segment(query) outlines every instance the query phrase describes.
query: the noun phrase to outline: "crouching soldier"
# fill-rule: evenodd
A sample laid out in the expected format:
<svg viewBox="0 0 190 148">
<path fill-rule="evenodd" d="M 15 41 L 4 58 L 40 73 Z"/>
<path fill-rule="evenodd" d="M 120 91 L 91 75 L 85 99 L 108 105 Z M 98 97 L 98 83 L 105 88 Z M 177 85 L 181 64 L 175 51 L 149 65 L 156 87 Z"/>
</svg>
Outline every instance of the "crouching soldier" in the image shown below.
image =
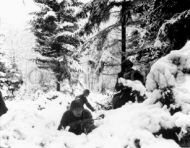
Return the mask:
<svg viewBox="0 0 190 148">
<path fill-rule="evenodd" d="M 95 110 L 88 101 L 87 98 L 89 96 L 90 92 L 88 89 L 86 89 L 82 92 L 84 93 L 80 95 L 75 98 L 77 100 L 79 100 L 83 107 L 84 104 L 86 104 L 86 105 L 91 111 L 95 111 Z"/>
<path fill-rule="evenodd" d="M 71 104 L 70 109 L 66 111 L 63 115 L 59 127 L 58 125 L 58 130 L 64 129 L 68 126 L 70 127 L 69 130 L 71 132 L 75 133 L 77 135 L 81 135 L 79 134 L 85 133 L 87 134 L 92 131 L 95 127 L 93 123 L 92 115 L 91 114 L 88 110 L 84 109 L 82 104 L 81 104 L 79 100 L 73 100 Z"/>
<path fill-rule="evenodd" d="M 7 112 L 8 110 L 5 103 L 3 99 L 2 93 L 0 91 L 0 116 L 1 116 Z"/>
</svg>

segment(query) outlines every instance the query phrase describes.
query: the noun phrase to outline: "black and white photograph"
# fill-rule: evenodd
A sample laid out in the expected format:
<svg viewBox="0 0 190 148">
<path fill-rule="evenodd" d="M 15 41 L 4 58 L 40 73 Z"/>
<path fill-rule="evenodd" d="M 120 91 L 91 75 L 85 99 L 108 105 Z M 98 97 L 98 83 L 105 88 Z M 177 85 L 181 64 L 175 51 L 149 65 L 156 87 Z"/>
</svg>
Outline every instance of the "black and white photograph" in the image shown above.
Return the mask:
<svg viewBox="0 0 190 148">
<path fill-rule="evenodd" d="M 0 0 L 0 148 L 190 148 L 190 0 Z"/>
</svg>

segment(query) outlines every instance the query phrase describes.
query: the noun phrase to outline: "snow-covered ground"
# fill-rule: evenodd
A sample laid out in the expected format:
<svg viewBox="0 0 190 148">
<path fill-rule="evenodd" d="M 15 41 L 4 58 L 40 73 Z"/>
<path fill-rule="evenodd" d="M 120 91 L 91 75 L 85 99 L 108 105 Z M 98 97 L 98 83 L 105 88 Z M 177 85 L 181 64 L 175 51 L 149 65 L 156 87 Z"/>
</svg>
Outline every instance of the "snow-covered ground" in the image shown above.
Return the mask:
<svg viewBox="0 0 190 148">
<path fill-rule="evenodd" d="M 129 85 L 147 95 L 147 99 L 142 103 L 127 103 L 121 108 L 114 110 L 100 110 L 100 106 L 96 102 L 104 105 L 109 103 L 113 94 L 111 93 L 104 95 L 95 93 L 91 93 L 88 99 L 91 104 L 95 107 L 97 111 L 93 113 L 93 117 L 96 118 L 102 113 L 105 115 L 105 119 L 95 120 L 97 128 L 87 135 L 83 134 L 79 136 L 73 134 L 66 131 L 58 131 L 57 128 L 63 113 L 63 112 L 67 110 L 70 103 L 75 97 L 57 92 L 50 92 L 46 94 L 40 93 L 33 95 L 33 98 L 21 97 L 13 101 L 6 101 L 9 111 L 0 118 L 0 148 L 20 148 L 24 147 L 33 148 L 100 148 L 135 148 L 135 141 L 141 140 L 140 141 L 141 148 L 178 148 L 179 146 L 172 140 L 168 140 L 161 137 L 155 137 L 152 133 L 158 132 L 162 128 L 181 127 L 185 133 L 186 127 L 190 127 L 190 118 L 189 111 L 190 107 L 188 102 L 190 97 L 189 86 L 190 75 L 187 73 L 190 65 L 189 60 L 190 55 L 187 49 L 189 48 L 189 42 L 181 51 L 174 51 L 154 64 L 147 78 L 146 88 L 142 87 L 139 83 L 131 83 L 130 81 L 122 82 L 126 85 Z M 155 104 L 155 100 L 159 98 L 161 90 L 171 85 L 174 92 L 175 105 L 182 107 L 182 111 L 171 115 L 166 107 L 167 106 L 162 106 L 158 103 Z"/>
<path fill-rule="evenodd" d="M 166 128 L 176 126 L 180 116 L 171 116 L 168 111 L 161 108 L 157 105 L 137 104 L 138 103 L 133 104 L 129 103 L 122 107 L 116 110 L 104 111 L 98 111 L 92 114 L 96 118 L 99 114 L 103 113 L 105 114 L 105 118 L 101 120 L 96 120 L 95 123 L 98 127 L 93 132 L 88 135 L 82 134 L 84 135 L 77 136 L 66 131 L 57 131 L 57 128 L 62 115 L 67 108 L 73 97 L 56 92 L 51 92 L 45 95 L 41 94 L 32 100 L 30 99 L 6 102 L 9 109 L 8 113 L 0 118 L 0 146 L 3 148 L 17 148 L 25 147 L 38 148 L 42 147 L 49 148 L 83 148 L 98 148 L 96 147 L 107 148 L 114 147 L 121 148 L 128 147 L 135 148 L 134 143 L 135 139 L 140 139 L 141 148 L 158 147 L 177 148 L 179 147 L 174 141 L 161 138 L 157 138 L 153 136 L 152 132 L 155 132 L 159 130 L 161 126 Z M 98 110 L 98 107 L 95 102 L 106 104 L 110 96 L 98 94 L 91 94 L 88 99 L 94 107 Z M 182 119 L 188 118 L 186 116 Z"/>
<path fill-rule="evenodd" d="M 98 126 L 93 132 L 88 135 L 83 134 L 79 136 L 73 134 L 66 131 L 57 131 L 57 128 L 62 115 L 67 108 L 69 103 L 73 98 L 70 96 L 55 92 L 54 92 L 41 96 L 35 100 L 22 100 L 6 102 L 9 109 L 8 113 L 0 118 L 0 147 L 5 148 L 9 147 L 14 148 L 28 147 L 35 148 L 45 147 L 48 148 L 85 148 L 95 148 L 99 147 L 103 148 L 118 147 L 116 148 L 134 147 L 134 139 L 140 139 L 140 143 L 143 148 L 155 147 L 154 148 L 163 146 L 175 148 L 179 147 L 174 141 L 161 138 L 155 138 L 151 133 L 159 130 L 161 125 L 167 127 L 171 127 L 175 125 L 176 118 L 170 116 L 170 115 L 167 111 L 162 109 L 155 105 L 137 104 L 127 104 L 123 107 L 117 110 L 103 111 L 98 111 L 93 113 L 94 119 L 101 113 L 105 113 L 105 118 L 100 120 L 96 120 L 95 124 Z M 89 98 L 89 100 L 94 106 L 96 101 L 102 103 L 109 96 L 105 96 L 98 94 L 92 94 Z"/>
<path fill-rule="evenodd" d="M 132 83 L 128 81 L 121 80 L 125 85 L 129 85 L 134 89 L 138 90 L 142 93 L 147 95 L 147 99 L 142 103 L 128 103 L 119 109 L 106 111 L 101 109 L 97 102 L 104 105 L 108 104 L 113 94 L 111 93 L 104 95 L 95 93 L 91 93 L 88 98 L 90 103 L 95 107 L 97 111 L 93 113 L 93 117 L 96 118 L 102 113 L 105 115 L 105 119 L 95 120 L 97 128 L 87 135 L 83 134 L 79 136 L 73 134 L 66 131 L 58 131 L 57 128 L 63 113 L 68 109 L 70 102 L 75 98 L 72 96 L 57 92 L 50 92 L 46 94 L 38 92 L 31 97 L 18 96 L 16 100 L 12 101 L 6 101 L 9 111 L 0 118 L 0 148 L 20 148 L 24 147 L 31 148 L 107 148 L 135 148 L 135 141 L 139 141 L 142 148 L 178 148 L 179 146 L 172 140 L 168 140 L 161 137 L 155 137 L 152 133 L 158 132 L 162 128 L 182 127 L 183 133 L 190 124 L 190 117 L 189 113 L 190 109 L 189 102 L 190 95 L 189 88 L 190 75 L 188 70 L 190 67 L 189 59 L 190 55 L 188 50 L 190 46 L 189 42 L 184 48 L 179 51 L 175 51 L 157 61 L 152 67 L 147 79 L 146 88 L 145 88 L 137 82 Z M 174 93 L 175 104 L 174 105 L 182 107 L 182 111 L 171 115 L 167 107 L 155 102 L 155 100 L 160 97 L 162 89 L 171 86 Z"/>
<path fill-rule="evenodd" d="M 140 140 L 141 148 L 180 148 L 173 140 L 168 140 L 161 137 L 156 137 L 151 133 L 158 132 L 160 128 L 182 127 L 183 132 L 186 132 L 186 127 L 190 127 L 190 55 L 190 42 L 188 42 L 186 46 L 179 51 L 175 51 L 157 61 L 152 67 L 147 79 L 146 88 L 139 83 L 121 80 L 124 84 L 132 87 L 133 89 L 138 90 L 143 94 L 147 94 L 147 100 L 142 103 L 127 103 L 120 109 L 104 111 L 97 103 L 105 105 L 108 105 L 112 96 L 112 93 L 105 95 L 93 93 L 89 96 L 89 102 L 94 106 L 97 111 L 92 113 L 94 118 L 97 118 L 102 112 L 105 116 L 105 119 L 95 120 L 97 128 L 88 135 L 83 134 L 78 136 L 66 131 L 58 131 L 57 128 L 63 113 L 68 109 L 70 103 L 75 97 L 57 92 L 50 92 L 46 94 L 39 92 L 30 96 L 17 96 L 15 100 L 5 102 L 9 110 L 6 114 L 0 117 L 0 148 L 85 148 L 136 148 L 135 144 L 135 140 Z M 0 30 L 6 34 L 6 44 L 4 44 L 4 48 L 12 57 L 12 54 L 18 53 L 16 60 L 19 60 L 22 71 L 26 77 L 31 70 L 31 66 L 26 61 L 32 57 L 33 53 L 31 50 L 34 40 L 33 35 L 24 28 L 29 17 L 28 12 L 34 11 L 36 8 L 32 0 L 16 0 L 12 1 L 8 0 L 1 3 L 0 8 L 1 26 Z M 167 87 L 172 88 L 174 95 L 175 102 L 174 107 L 181 107 L 183 111 L 171 115 L 166 107 L 161 105 L 159 102 L 155 104 L 155 103 L 161 96 L 162 90 Z M 156 47 L 162 45 L 161 41 L 154 42 Z M 104 54 L 104 59 L 108 59 L 108 56 Z M 15 13 L 9 13 L 10 8 Z M 87 2 L 90 0 L 80 0 L 83 2 Z M 108 25 L 114 22 L 109 22 Z M 57 0 L 60 2 L 63 0 Z M 47 15 L 52 15 L 51 13 Z"/>
</svg>

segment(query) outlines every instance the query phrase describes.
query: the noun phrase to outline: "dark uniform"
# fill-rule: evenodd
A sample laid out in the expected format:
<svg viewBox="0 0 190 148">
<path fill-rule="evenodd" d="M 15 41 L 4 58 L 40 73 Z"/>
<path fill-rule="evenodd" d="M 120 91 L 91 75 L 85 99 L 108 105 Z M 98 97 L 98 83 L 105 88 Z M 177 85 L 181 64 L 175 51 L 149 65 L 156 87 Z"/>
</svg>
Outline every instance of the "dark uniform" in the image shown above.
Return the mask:
<svg viewBox="0 0 190 148">
<path fill-rule="evenodd" d="M 93 123 L 92 115 L 91 114 L 88 110 L 84 109 L 80 102 L 78 100 L 74 100 L 71 104 L 71 105 L 70 109 L 66 111 L 63 115 L 60 123 L 58 127 L 58 130 L 64 129 L 68 126 L 70 127 L 69 131 L 75 133 L 76 135 L 80 135 L 82 133 L 88 133 L 92 131 L 95 127 Z M 77 110 L 78 107 L 78 109 L 80 108 L 82 112 L 81 112 L 80 116 L 76 116 L 73 112 Z"/>
<path fill-rule="evenodd" d="M 95 111 L 95 109 L 91 106 L 86 97 L 82 94 L 82 95 L 77 96 L 76 99 L 77 100 L 79 100 L 82 105 L 83 107 L 85 103 L 86 105 L 91 111 Z"/>
<path fill-rule="evenodd" d="M 7 112 L 8 110 L 3 99 L 2 94 L 0 91 L 0 116 L 1 116 Z"/>
<path fill-rule="evenodd" d="M 118 82 L 119 78 L 122 78 L 134 81 L 134 80 L 138 80 L 144 84 L 144 78 L 142 74 L 137 70 L 135 70 L 131 67 L 133 67 L 133 63 L 131 61 L 127 60 L 123 64 L 124 70 L 119 73 L 118 74 L 117 80 L 116 82 L 115 89 L 118 93 L 113 96 L 112 101 L 112 105 L 113 109 L 119 108 L 120 107 L 126 103 L 126 102 L 130 101 L 135 102 L 137 97 L 137 101 L 140 102 L 142 102 L 144 99 L 144 97 L 140 95 L 140 92 L 136 91 L 134 91 L 131 87 L 127 86 L 125 86 L 121 83 Z"/>
</svg>

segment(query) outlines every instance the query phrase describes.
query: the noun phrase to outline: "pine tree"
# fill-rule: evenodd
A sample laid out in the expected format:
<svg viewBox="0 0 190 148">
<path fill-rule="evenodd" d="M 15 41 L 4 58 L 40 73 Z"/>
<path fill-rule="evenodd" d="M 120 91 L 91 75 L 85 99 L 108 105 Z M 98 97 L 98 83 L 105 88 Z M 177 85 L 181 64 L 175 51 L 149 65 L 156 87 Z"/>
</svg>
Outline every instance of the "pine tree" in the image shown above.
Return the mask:
<svg viewBox="0 0 190 148">
<path fill-rule="evenodd" d="M 88 21 L 85 25 L 81 31 L 81 35 L 85 34 L 89 34 L 93 32 L 94 28 L 98 29 L 101 24 L 101 23 L 106 22 L 111 18 L 113 8 L 117 7 L 121 9 L 114 15 L 119 19 L 116 23 L 109 27 L 99 33 L 98 32 L 98 37 L 100 37 L 100 42 L 99 44 L 103 45 L 109 32 L 117 27 L 121 26 L 121 38 L 122 36 L 121 45 L 121 63 L 125 63 L 124 62 L 126 58 L 125 56 L 126 52 L 126 25 L 128 25 L 134 23 L 133 19 L 132 18 L 133 13 L 140 13 L 137 11 L 141 11 L 141 13 L 150 7 L 149 5 L 150 1 L 144 0 L 146 1 L 136 0 L 132 1 L 128 0 L 100 0 L 102 1 L 96 0 L 94 0 L 84 5 L 81 12 L 79 13 L 78 13 L 77 17 L 82 18 L 88 16 Z M 120 69 L 123 69 L 122 65 Z M 144 18 L 143 19 L 144 22 L 145 18 Z M 89 17 L 88 15 L 89 12 Z"/>
<path fill-rule="evenodd" d="M 9 97 L 15 97 L 15 92 L 18 91 L 23 83 L 21 71 L 18 68 L 16 64 L 11 65 L 9 68 L 6 69 L 6 74 L 5 79 L 6 79 L 4 83 L 8 89 L 9 93 Z"/>
<path fill-rule="evenodd" d="M 10 98 L 14 98 L 15 96 L 15 92 L 18 91 L 23 83 L 21 71 L 18 68 L 15 62 L 13 64 L 11 61 L 11 63 L 7 61 L 6 56 L 5 58 L 4 54 L 1 54 L 0 69 L 0 88 L 7 91 L 7 94 L 4 96 Z"/>
<path fill-rule="evenodd" d="M 75 71 L 79 67 L 75 66 L 77 63 L 76 52 L 77 54 L 77 48 L 80 44 L 80 40 L 76 33 L 74 33 L 78 30 L 77 20 L 74 16 L 75 10 L 80 4 L 75 0 L 65 0 L 59 3 L 55 0 L 35 0 L 36 4 L 37 2 L 41 8 L 40 12 L 35 12 L 33 21 L 31 22 L 32 26 L 32 30 L 36 38 L 36 44 L 35 51 L 42 55 L 36 59 L 36 61 L 40 68 L 50 69 L 54 72 L 57 82 L 57 91 L 60 91 L 60 83 L 63 79 L 67 79 L 71 80 L 71 72 Z"/>
</svg>

